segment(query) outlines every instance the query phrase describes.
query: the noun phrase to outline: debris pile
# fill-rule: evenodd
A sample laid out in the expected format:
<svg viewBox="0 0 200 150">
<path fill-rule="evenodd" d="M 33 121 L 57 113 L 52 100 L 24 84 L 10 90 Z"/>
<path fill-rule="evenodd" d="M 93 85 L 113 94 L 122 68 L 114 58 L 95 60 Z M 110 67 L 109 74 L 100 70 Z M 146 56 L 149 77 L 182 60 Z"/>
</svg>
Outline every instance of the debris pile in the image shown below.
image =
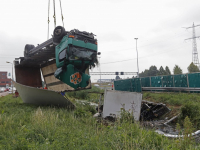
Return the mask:
<svg viewBox="0 0 200 150">
<path fill-rule="evenodd" d="M 156 118 L 158 118 L 169 112 L 170 110 L 165 104 L 161 103 L 157 103 L 151 102 L 144 100 L 142 100 L 141 111 L 140 116 L 140 120 L 143 121 L 150 121 Z"/>
</svg>

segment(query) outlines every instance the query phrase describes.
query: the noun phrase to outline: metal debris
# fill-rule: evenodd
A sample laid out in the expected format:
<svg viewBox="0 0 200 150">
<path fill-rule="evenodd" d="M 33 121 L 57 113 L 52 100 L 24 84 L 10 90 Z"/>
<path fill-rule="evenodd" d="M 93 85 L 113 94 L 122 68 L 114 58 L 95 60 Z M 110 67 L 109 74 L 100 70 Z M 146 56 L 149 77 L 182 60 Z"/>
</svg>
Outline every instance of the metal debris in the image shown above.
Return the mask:
<svg viewBox="0 0 200 150">
<path fill-rule="evenodd" d="M 145 121 L 154 120 L 152 119 L 158 118 L 169 112 L 170 110 L 165 104 L 161 103 L 156 103 L 143 100 L 142 102 L 141 109 L 140 120 Z"/>
<path fill-rule="evenodd" d="M 175 116 L 165 122 L 164 125 L 165 125 L 172 121 L 176 119 L 180 114 L 179 114 Z"/>
</svg>

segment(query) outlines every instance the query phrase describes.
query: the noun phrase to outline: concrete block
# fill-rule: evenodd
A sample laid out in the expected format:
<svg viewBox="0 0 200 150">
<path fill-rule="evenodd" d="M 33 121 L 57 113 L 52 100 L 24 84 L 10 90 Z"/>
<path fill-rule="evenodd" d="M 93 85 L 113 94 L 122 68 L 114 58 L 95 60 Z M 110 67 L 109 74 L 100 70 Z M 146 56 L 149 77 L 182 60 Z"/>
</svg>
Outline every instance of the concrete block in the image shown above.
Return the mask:
<svg viewBox="0 0 200 150">
<path fill-rule="evenodd" d="M 103 115 L 103 118 L 107 117 L 105 116 L 110 116 L 110 114 L 114 114 L 119 117 L 120 117 L 120 114 L 121 108 L 124 108 L 126 111 L 133 112 L 134 119 L 137 121 L 139 121 L 140 117 L 141 104 L 142 100 L 142 95 L 141 93 L 133 92 L 117 91 L 109 90 L 105 90 L 104 97 Z"/>
</svg>

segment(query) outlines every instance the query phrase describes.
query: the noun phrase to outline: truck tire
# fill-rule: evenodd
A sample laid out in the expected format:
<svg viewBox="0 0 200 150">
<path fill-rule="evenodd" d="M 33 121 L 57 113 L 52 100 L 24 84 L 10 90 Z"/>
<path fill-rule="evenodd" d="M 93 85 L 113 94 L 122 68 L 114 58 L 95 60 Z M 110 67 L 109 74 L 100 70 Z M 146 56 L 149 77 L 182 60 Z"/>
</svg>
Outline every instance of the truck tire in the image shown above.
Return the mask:
<svg viewBox="0 0 200 150">
<path fill-rule="evenodd" d="M 35 46 L 30 44 L 26 44 L 24 50 L 24 57 L 28 57 L 29 53 L 31 49 L 35 48 Z"/>
<path fill-rule="evenodd" d="M 61 26 L 57 26 L 54 30 L 53 35 L 53 40 L 59 42 L 60 42 L 60 41 L 63 37 L 64 35 L 65 37 L 65 28 Z"/>
</svg>

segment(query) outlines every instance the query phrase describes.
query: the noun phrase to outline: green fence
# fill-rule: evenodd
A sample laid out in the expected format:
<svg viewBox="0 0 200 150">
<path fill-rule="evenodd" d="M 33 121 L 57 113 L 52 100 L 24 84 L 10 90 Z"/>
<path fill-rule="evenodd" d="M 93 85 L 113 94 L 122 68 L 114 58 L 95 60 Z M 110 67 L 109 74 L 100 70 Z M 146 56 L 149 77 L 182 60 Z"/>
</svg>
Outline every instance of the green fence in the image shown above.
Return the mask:
<svg viewBox="0 0 200 150">
<path fill-rule="evenodd" d="M 115 90 L 124 91 L 136 92 L 140 92 L 142 91 L 141 88 L 140 78 L 132 78 L 134 79 L 130 79 L 120 80 L 114 81 L 114 86 Z"/>
<path fill-rule="evenodd" d="M 124 91 L 136 92 L 140 92 L 142 91 L 142 87 L 176 87 L 195 88 L 200 88 L 200 73 L 192 73 L 188 74 L 171 75 L 163 76 L 157 76 L 138 78 L 126 79 L 122 80 L 118 80 L 114 81 L 114 86 L 115 90 Z"/>
</svg>

